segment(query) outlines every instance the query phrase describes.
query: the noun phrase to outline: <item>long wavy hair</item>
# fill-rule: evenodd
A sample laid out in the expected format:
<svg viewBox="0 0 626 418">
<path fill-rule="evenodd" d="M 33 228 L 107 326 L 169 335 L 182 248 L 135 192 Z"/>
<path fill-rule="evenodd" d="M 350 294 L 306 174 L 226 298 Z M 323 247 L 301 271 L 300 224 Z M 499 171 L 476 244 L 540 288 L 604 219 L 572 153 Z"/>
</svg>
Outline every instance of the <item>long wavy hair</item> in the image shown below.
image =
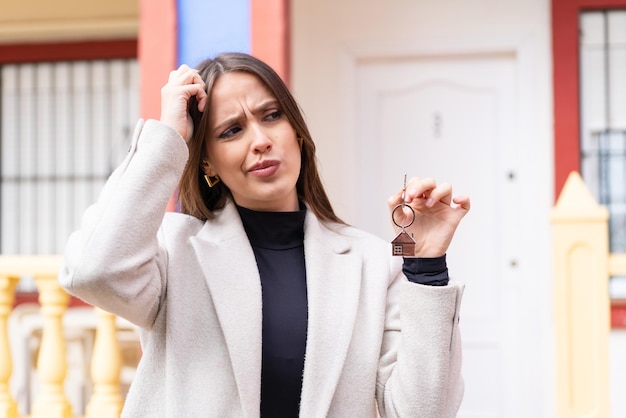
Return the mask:
<svg viewBox="0 0 626 418">
<path fill-rule="evenodd" d="M 216 80 L 222 75 L 233 72 L 245 72 L 255 76 L 266 85 L 278 101 L 281 108 L 299 137 L 302 138 L 301 167 L 296 186 L 298 198 L 307 204 L 316 216 L 322 221 L 344 223 L 334 212 L 318 172 L 315 152 L 316 148 L 297 102 L 276 72 L 269 66 L 260 60 L 250 55 L 242 53 L 223 53 L 212 59 L 206 59 L 196 67 L 206 85 L 209 98 Z M 231 195 L 227 186 L 222 181 L 211 188 L 206 184 L 200 161 L 205 158 L 207 133 L 209 132 L 209 101 L 203 113 L 197 110 L 197 103 L 194 96 L 190 102 L 189 107 L 194 126 L 193 135 L 188 144 L 189 150 L 189 159 L 180 180 L 178 197 L 182 212 L 204 220 L 213 218 L 215 211 L 223 208 L 227 200 Z"/>
</svg>

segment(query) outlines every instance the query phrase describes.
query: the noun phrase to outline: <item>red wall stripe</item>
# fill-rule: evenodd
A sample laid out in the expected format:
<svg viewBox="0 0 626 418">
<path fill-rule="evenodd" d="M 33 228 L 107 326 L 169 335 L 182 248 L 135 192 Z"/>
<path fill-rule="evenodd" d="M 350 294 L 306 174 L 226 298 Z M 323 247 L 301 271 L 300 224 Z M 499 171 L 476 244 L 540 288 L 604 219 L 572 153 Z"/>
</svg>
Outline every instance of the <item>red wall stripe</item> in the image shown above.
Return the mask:
<svg viewBox="0 0 626 418">
<path fill-rule="evenodd" d="M 141 90 L 140 111 L 142 118 L 147 119 L 152 118 L 157 120 L 160 116 L 160 92 L 162 87 L 168 80 L 169 72 L 175 69 L 177 61 L 177 17 L 175 0 L 140 0 L 140 16 L 138 54 L 140 69 L 140 86 Z"/>
<path fill-rule="evenodd" d="M 579 13 L 583 10 L 605 9 L 626 7 L 626 0 L 552 0 L 552 32 L 553 66 L 554 120 L 554 158 L 555 176 L 554 180 L 555 196 L 558 197 L 567 177 L 571 171 L 580 171 L 580 104 L 579 81 Z"/>
<path fill-rule="evenodd" d="M 139 48 L 140 82 L 140 114 L 143 119 L 160 119 L 161 89 L 168 79 L 170 72 L 176 67 L 177 59 L 177 23 L 176 0 L 140 0 Z M 167 208 L 168 211 L 175 211 L 175 194 L 170 201 Z"/>
<path fill-rule="evenodd" d="M 271 66 L 281 77 L 289 85 L 290 77 L 290 39 L 291 35 L 290 30 L 290 10 L 289 6 L 290 0 L 250 0 L 251 12 L 251 53 Z"/>
<path fill-rule="evenodd" d="M 79 60 L 100 59 L 131 58 L 137 58 L 137 41 L 134 39 L 126 40 L 89 41 L 81 42 L 30 43 L 22 44 L 10 44 L 0 45 L 0 64 L 34 62 Z"/>
</svg>

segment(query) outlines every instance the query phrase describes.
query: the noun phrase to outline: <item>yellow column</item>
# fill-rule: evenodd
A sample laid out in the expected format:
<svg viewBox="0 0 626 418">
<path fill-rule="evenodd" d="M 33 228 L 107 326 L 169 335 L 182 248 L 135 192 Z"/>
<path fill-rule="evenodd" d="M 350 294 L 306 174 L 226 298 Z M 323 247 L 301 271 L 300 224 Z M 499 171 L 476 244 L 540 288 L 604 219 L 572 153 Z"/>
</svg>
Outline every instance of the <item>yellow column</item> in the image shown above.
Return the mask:
<svg viewBox="0 0 626 418">
<path fill-rule="evenodd" d="M 557 417 L 570 417 L 603 418 L 610 416 L 609 384 L 609 344 L 610 318 L 608 256 L 608 210 L 597 203 L 578 174 L 574 172 L 569 177 L 551 215 L 553 235 L 554 291 L 557 379 Z"/>
<path fill-rule="evenodd" d="M 3 276 L 0 279 L 0 418 L 17 418 L 17 405 L 10 392 L 9 384 L 12 372 L 12 359 L 9 340 L 8 329 L 8 318 L 11 312 L 15 297 L 14 290 L 19 278 Z"/>
<path fill-rule="evenodd" d="M 98 320 L 91 366 L 91 372 L 94 385 L 94 391 L 86 409 L 86 418 L 116 418 L 120 416 L 123 404 L 120 388 L 120 376 L 122 365 L 122 357 L 117 335 L 117 329 L 114 315 L 99 308 L 95 308 Z"/>
<path fill-rule="evenodd" d="M 37 362 L 37 370 L 41 383 L 41 391 L 31 410 L 31 418 L 72 418 L 71 406 L 64 393 L 64 384 L 67 368 L 66 348 L 62 326 L 62 317 L 69 304 L 69 295 L 59 286 L 56 277 L 41 276 L 36 278 L 36 282 L 39 292 L 39 301 L 44 322 L 41 345 Z"/>
</svg>

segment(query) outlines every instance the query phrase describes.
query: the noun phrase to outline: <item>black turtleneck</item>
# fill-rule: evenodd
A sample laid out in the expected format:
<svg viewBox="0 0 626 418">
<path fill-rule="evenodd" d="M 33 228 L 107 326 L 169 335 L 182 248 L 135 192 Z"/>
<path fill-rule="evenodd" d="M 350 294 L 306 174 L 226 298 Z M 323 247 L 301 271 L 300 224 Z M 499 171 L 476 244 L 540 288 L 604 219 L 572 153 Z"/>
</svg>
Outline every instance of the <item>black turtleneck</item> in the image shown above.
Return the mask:
<svg viewBox="0 0 626 418">
<path fill-rule="evenodd" d="M 306 208 L 296 212 L 259 212 L 237 207 L 254 252 L 261 279 L 263 313 L 262 328 L 261 416 L 265 418 L 280 417 L 298 417 L 307 333 L 308 312 L 304 250 L 304 223 Z"/>
</svg>

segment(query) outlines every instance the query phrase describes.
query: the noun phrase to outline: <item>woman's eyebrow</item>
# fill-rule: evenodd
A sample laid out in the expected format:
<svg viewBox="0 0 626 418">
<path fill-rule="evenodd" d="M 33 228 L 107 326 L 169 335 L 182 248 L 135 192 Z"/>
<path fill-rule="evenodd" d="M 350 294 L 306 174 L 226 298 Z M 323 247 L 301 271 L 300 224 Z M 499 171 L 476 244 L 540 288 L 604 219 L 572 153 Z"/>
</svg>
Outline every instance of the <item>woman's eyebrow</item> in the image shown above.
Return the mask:
<svg viewBox="0 0 626 418">
<path fill-rule="evenodd" d="M 225 117 L 213 130 L 213 134 L 218 134 L 222 130 L 236 122 L 242 115 L 239 113 L 234 113 Z M 273 107 L 279 107 L 279 103 L 277 99 L 272 98 L 262 101 L 251 109 L 252 114 L 257 114 L 255 113 L 261 112 Z"/>
<path fill-rule="evenodd" d="M 222 130 L 236 122 L 240 117 L 240 115 L 238 114 L 232 114 L 228 116 L 212 130 L 213 134 L 217 134 L 221 133 Z"/>
<path fill-rule="evenodd" d="M 267 108 L 278 107 L 279 103 L 277 99 L 271 98 L 272 99 L 268 99 L 261 102 L 252 109 L 252 114 L 262 111 L 269 109 Z"/>
</svg>

